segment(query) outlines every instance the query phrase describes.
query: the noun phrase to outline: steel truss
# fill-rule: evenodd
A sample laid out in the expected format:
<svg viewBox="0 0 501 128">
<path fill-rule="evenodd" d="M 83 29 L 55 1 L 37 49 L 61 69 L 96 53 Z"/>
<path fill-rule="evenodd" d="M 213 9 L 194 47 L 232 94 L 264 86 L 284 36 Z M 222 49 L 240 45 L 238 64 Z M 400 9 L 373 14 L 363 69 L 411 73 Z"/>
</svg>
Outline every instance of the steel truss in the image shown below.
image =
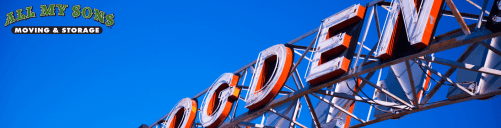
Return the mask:
<svg viewBox="0 0 501 128">
<path fill-rule="evenodd" d="M 239 108 L 237 100 L 228 121 L 219 126 L 224 128 L 233 127 L 245 126 L 258 127 L 272 127 L 259 124 L 249 123 L 255 119 L 261 117 L 264 113 L 269 112 L 273 113 L 287 120 L 300 127 L 307 127 L 293 119 L 276 112 L 274 108 L 290 101 L 297 100 L 304 97 L 309 111 L 313 120 L 314 126 L 321 127 L 314 109 L 314 107 L 310 100 L 310 95 L 323 101 L 345 113 L 361 123 L 350 127 L 360 127 L 426 110 L 466 101 L 494 96 L 501 94 L 501 90 L 483 94 L 476 94 L 459 85 L 449 78 L 458 68 L 492 75 L 501 76 L 501 71 L 496 69 L 492 69 L 465 63 L 463 62 L 479 44 L 487 48 L 498 55 L 501 55 L 501 52 L 492 47 L 484 41 L 492 38 L 501 36 L 501 32 L 494 33 L 485 29 L 481 29 L 487 17 L 484 14 L 488 0 L 485 0 L 481 11 L 480 15 L 464 13 L 459 12 L 456 8 L 452 0 L 445 0 L 447 5 L 452 11 L 443 10 L 441 15 L 455 17 L 461 28 L 434 37 L 431 44 L 420 52 L 396 59 L 388 61 L 379 61 L 367 62 L 371 59 L 376 59 L 372 56 L 377 46 L 377 44 L 370 48 L 364 45 L 365 40 L 373 16 L 374 16 L 378 33 L 378 37 L 381 37 L 381 32 L 377 9 L 378 6 L 387 7 L 392 3 L 382 0 L 375 0 L 365 5 L 370 14 L 362 39 L 357 50 L 355 62 L 349 71 L 336 79 L 314 85 L 305 86 L 297 70 L 298 65 L 305 59 L 311 61 L 306 55 L 314 50 L 313 46 L 319 36 L 319 30 L 322 28 L 316 28 L 284 44 L 294 49 L 293 50 L 296 54 L 300 56 L 294 63 L 288 78 L 292 77 L 297 90 L 287 85 L 280 93 L 283 96 L 274 100 L 258 110 L 249 111 L 235 117 L 235 111 Z M 380 87 L 369 80 L 377 70 L 399 63 L 405 62 L 409 76 L 413 75 L 410 69 L 409 61 L 413 62 L 422 61 L 448 66 L 451 68 L 444 74 L 424 65 L 422 67 L 441 78 L 424 97 L 420 102 L 409 103 L 399 98 L 390 92 Z M 402 109 L 402 112 L 384 117 L 366 121 L 361 119 L 341 106 L 333 104 L 318 95 L 331 96 L 351 100 L 351 101 Z M 370 100 L 370 97 L 364 97 L 342 93 L 337 93 L 325 90 L 328 86 L 355 78 L 361 79 L 360 89 L 368 84 L 377 90 L 393 98 L 401 104 L 377 100 Z M 445 82 L 450 83 L 470 95 L 466 97 L 453 100 L 448 99 L 432 103 L 428 102 Z M 456 61 L 439 58 L 431 56 L 431 54 L 458 47 L 465 45 L 469 45 Z M 239 78 L 245 82 L 249 70 L 253 71 L 256 60 L 255 60 L 232 73 L 245 76 Z M 316 33 L 317 34 L 308 46 L 295 45 L 295 43 Z M 149 128 L 158 127 L 162 127 L 168 114 L 149 126 Z M 466 25 L 462 16 L 472 19 L 478 19 L 477 24 Z M 191 98 L 198 99 L 207 92 L 209 87 Z M 414 99 L 418 99 L 416 89 L 412 88 Z M 366 55 L 361 54 L 363 48 L 371 51 Z M 239 84 L 238 88 L 247 89 L 250 87 Z M 356 65 L 359 59 L 363 59 L 360 65 Z M 194 127 L 201 127 L 201 124 L 195 124 Z M 412 77 L 408 80 L 414 85 Z M 242 96 L 238 99 L 245 101 Z M 361 90 L 357 88 L 357 92 Z"/>
</svg>

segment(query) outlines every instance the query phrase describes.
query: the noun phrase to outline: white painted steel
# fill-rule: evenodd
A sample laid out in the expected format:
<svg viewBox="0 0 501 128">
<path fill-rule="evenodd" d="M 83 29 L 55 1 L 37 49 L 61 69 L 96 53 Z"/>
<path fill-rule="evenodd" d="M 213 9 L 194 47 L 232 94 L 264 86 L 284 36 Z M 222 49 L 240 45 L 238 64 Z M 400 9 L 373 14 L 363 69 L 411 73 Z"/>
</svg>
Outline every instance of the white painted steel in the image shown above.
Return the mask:
<svg viewBox="0 0 501 128">
<path fill-rule="evenodd" d="M 479 94 L 483 94 L 496 91 L 501 89 L 501 80 L 499 76 L 496 76 L 483 73 L 481 78 L 479 82 Z M 501 70 L 501 56 L 498 55 L 490 50 L 489 50 L 486 57 L 484 67 L 488 68 Z M 497 37 L 492 39 L 490 45 L 498 50 L 501 50 L 501 37 Z"/>
<path fill-rule="evenodd" d="M 408 102 L 412 103 L 414 102 L 414 98 L 412 94 L 411 84 L 409 80 L 408 72 L 406 67 L 405 62 L 402 62 L 391 66 L 387 76 L 390 75 L 394 75 L 398 82 L 399 83 L 394 85 L 392 84 L 386 86 L 400 86 L 405 94 L 407 98 L 404 99 L 409 99 Z M 424 86 L 427 77 L 426 75 L 417 63 L 410 61 L 412 62 L 409 62 L 410 65 L 415 87 L 418 91 L 423 89 L 423 84 Z M 395 94 L 394 92 L 390 91 L 391 92 Z"/>
</svg>

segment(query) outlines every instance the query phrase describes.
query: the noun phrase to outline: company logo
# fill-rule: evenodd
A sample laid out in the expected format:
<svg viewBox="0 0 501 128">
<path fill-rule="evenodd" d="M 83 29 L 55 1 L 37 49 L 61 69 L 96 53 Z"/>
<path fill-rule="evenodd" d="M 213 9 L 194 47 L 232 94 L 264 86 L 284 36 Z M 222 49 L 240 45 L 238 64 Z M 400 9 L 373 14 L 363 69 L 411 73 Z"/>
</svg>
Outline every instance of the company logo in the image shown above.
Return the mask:
<svg viewBox="0 0 501 128">
<path fill-rule="evenodd" d="M 99 26 L 15 26 L 10 30 L 15 34 L 98 34 L 102 33 L 103 29 Z M 92 8 L 87 6 L 82 8 L 81 5 L 74 5 L 71 9 L 72 11 L 71 16 L 74 18 L 82 17 L 86 19 L 91 19 L 104 25 L 107 27 L 111 28 L 115 23 L 114 19 L 115 17 L 113 13 L 107 14 L 103 11 L 96 8 Z M 15 10 L 6 14 L 6 21 L 4 25 L 6 27 L 17 22 L 37 17 L 37 14 L 33 10 L 33 6 L 28 6 L 28 7 Z M 65 10 L 70 6 L 65 4 L 51 4 L 49 5 L 40 5 L 40 12 L 39 17 L 58 16 L 65 16 Z"/>
</svg>

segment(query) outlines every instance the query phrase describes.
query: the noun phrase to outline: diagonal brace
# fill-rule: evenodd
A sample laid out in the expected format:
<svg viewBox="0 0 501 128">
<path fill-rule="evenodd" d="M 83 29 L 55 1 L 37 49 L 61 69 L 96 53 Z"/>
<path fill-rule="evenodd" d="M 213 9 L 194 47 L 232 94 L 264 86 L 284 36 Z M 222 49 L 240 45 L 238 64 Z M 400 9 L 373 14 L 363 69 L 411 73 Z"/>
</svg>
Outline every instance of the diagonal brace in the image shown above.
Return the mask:
<svg viewBox="0 0 501 128">
<path fill-rule="evenodd" d="M 436 75 L 442 78 L 447 80 L 447 81 L 451 83 L 458 88 L 472 96 L 475 95 L 475 94 L 470 91 L 462 86 L 461 86 L 450 79 L 451 78 L 445 77 L 440 73 L 435 70 L 430 68 L 427 66 L 423 64 L 420 65 Z M 413 60 L 414 62 L 418 63 L 417 61 Z"/>
<path fill-rule="evenodd" d="M 349 115 L 359 121 L 363 123 L 365 123 L 365 121 L 359 118 L 352 113 L 341 107 L 337 105 L 331 103 L 327 100 L 318 96 L 314 94 L 310 94 L 317 98 L 333 107 L 336 107 L 334 108 L 338 109 L 343 112 Z"/>
<path fill-rule="evenodd" d="M 500 70 L 483 67 L 470 64 L 466 63 L 462 63 L 445 59 L 435 57 L 427 56 L 425 57 L 418 57 L 417 59 L 440 64 L 449 66 L 463 69 L 472 71 L 484 73 L 497 76 L 501 76 L 501 72 Z"/>
<path fill-rule="evenodd" d="M 355 76 L 358 78 L 362 80 L 363 81 L 364 81 L 370 85 L 384 93 L 394 99 L 400 102 L 409 107 L 414 108 L 414 106 L 410 104 L 405 101 L 394 95 L 390 92 L 380 87 L 366 79 L 362 77 L 358 76 Z"/>
<path fill-rule="evenodd" d="M 382 106 L 395 108 L 402 109 L 407 109 L 407 106 L 390 102 L 383 101 L 379 100 L 372 100 L 368 98 L 355 96 L 344 93 L 339 93 L 331 91 L 323 90 L 318 90 L 320 91 L 316 91 L 315 93 L 324 95 L 336 97 L 344 99 L 352 100 L 356 101 L 363 102 L 371 104 L 381 105 Z"/>
<path fill-rule="evenodd" d="M 414 81 L 412 71 L 410 67 L 409 61 L 406 60 L 405 63 L 407 70 L 408 75 L 410 84 L 411 86 L 411 91 L 412 91 L 414 106 L 415 104 L 416 108 L 419 108 L 417 95 Z"/>
<path fill-rule="evenodd" d="M 282 115 L 282 114 L 277 113 L 276 110 L 275 111 L 272 107 L 269 111 L 287 120 L 292 122 L 297 125 L 303 128 L 307 128 L 307 127 L 303 125 L 298 122 L 287 117 Z"/>
</svg>

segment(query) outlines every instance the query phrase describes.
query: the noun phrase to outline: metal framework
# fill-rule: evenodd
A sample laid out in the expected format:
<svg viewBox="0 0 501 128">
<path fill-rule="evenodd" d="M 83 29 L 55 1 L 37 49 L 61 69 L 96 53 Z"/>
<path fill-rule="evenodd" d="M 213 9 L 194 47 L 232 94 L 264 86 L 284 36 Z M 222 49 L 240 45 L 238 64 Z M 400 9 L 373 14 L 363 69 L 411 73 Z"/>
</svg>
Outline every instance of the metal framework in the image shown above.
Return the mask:
<svg viewBox="0 0 501 128">
<path fill-rule="evenodd" d="M 338 109 L 361 123 L 349 127 L 362 127 L 379 122 L 404 116 L 417 112 L 475 99 L 489 97 L 501 94 L 501 90 L 483 94 L 476 94 L 461 86 L 449 78 L 458 68 L 497 76 L 501 76 L 501 71 L 496 69 L 492 69 L 463 62 L 472 52 L 475 47 L 484 46 L 501 57 L 501 52 L 492 47 L 484 41 L 492 38 L 501 36 L 501 32 L 492 33 L 490 30 L 482 29 L 484 22 L 487 4 L 488 0 L 484 1 L 483 8 L 467 0 L 481 10 L 479 15 L 459 12 L 451 0 L 444 0 L 451 11 L 445 10 L 441 12 L 443 16 L 448 16 L 455 17 L 459 24 L 460 28 L 434 37 L 430 45 L 419 52 L 388 61 L 377 61 L 367 62 L 376 58 L 372 56 L 374 54 L 377 44 L 370 48 L 364 45 L 365 39 L 368 33 L 368 29 L 371 24 L 372 17 L 376 18 L 375 19 L 378 37 L 382 35 L 378 16 L 377 7 L 388 8 L 391 3 L 383 0 L 375 0 L 365 5 L 370 15 L 364 31 L 361 42 L 359 42 L 355 60 L 348 72 L 336 79 L 325 82 L 315 85 L 305 85 L 298 72 L 297 68 L 304 59 L 311 61 L 306 55 L 315 50 L 313 47 L 318 37 L 320 28 L 316 28 L 284 44 L 292 47 L 294 52 L 301 57 L 295 59 L 293 66 L 288 78 L 292 77 L 296 87 L 296 89 L 290 86 L 284 86 L 280 93 L 281 97 L 275 99 L 260 109 L 246 112 L 237 116 L 235 115 L 236 109 L 246 109 L 238 105 L 238 99 L 234 106 L 228 120 L 218 127 L 225 127 L 223 128 L 244 126 L 257 127 L 272 127 L 261 124 L 249 123 L 257 118 L 261 117 L 267 112 L 273 113 L 291 122 L 297 126 L 305 128 L 306 126 L 295 120 L 276 112 L 275 108 L 287 102 L 297 100 L 304 97 L 308 109 L 312 117 L 314 126 L 321 127 L 313 106 L 310 99 L 310 95 Z M 450 66 L 449 70 L 443 74 L 428 66 L 421 65 L 440 79 L 424 97 L 421 101 L 416 100 L 411 103 L 399 98 L 390 92 L 370 81 L 369 80 L 374 74 L 384 68 L 398 63 L 405 62 L 408 73 L 410 83 L 414 86 L 413 74 L 410 69 L 410 62 L 419 63 L 417 61 Z M 346 99 L 351 101 L 402 109 L 403 111 L 399 113 L 371 120 L 364 120 L 340 106 L 333 104 L 318 95 L 331 96 Z M 361 80 L 360 88 L 367 84 L 399 102 L 400 104 L 378 100 L 369 100 L 371 97 L 362 97 L 358 95 L 353 95 L 325 90 L 329 86 L 352 78 L 357 78 Z M 453 100 L 447 99 L 432 103 L 428 102 L 445 82 L 450 83 L 468 94 L 468 96 Z M 469 45 L 456 61 L 430 56 L 432 54 L 464 45 Z M 254 69 L 255 60 L 232 73 L 241 75 L 242 82 L 237 87 L 245 90 L 249 88 L 248 85 L 243 85 L 248 73 L 252 74 Z M 315 34 L 317 34 L 308 46 L 304 46 L 296 45 L 295 43 L 305 38 Z M 166 119 L 168 114 L 148 126 L 149 128 L 158 127 L 162 127 Z M 476 24 L 466 25 L 463 19 L 469 19 L 479 20 Z M 209 88 L 192 97 L 192 99 L 199 99 Z M 414 99 L 418 99 L 416 88 L 412 87 L 412 95 Z M 361 54 L 363 48 L 371 51 L 367 55 Z M 197 122 L 193 127 L 202 127 Z M 239 97 L 239 99 L 245 101 L 244 97 Z M 357 88 L 357 92 L 361 90 Z"/>
</svg>

